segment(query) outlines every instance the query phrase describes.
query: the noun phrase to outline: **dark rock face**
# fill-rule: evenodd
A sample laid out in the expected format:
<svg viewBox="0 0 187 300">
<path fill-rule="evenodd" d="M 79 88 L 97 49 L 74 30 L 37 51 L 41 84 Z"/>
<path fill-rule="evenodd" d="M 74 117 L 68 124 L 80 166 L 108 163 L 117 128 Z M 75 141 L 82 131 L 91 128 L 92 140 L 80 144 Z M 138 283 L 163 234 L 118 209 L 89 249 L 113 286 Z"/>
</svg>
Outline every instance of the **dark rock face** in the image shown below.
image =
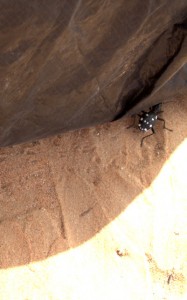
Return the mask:
<svg viewBox="0 0 187 300">
<path fill-rule="evenodd" d="M 92 1 L 62 0 L 29 1 L 0 0 L 0 146 L 5 146 L 45 137 L 53 134 L 115 120 L 128 114 L 138 112 L 142 109 L 157 103 L 180 98 L 187 96 L 187 4 L 185 0 L 148 1 L 128 0 L 108 1 L 96 0 Z"/>
</svg>

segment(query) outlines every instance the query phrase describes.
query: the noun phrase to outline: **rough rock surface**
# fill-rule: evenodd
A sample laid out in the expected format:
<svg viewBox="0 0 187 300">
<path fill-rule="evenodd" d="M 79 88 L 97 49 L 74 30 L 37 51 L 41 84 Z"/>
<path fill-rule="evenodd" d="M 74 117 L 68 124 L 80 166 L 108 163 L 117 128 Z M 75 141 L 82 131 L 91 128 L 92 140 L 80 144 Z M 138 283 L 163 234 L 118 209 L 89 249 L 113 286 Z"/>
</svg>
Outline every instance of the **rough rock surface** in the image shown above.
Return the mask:
<svg viewBox="0 0 187 300">
<path fill-rule="evenodd" d="M 0 147 L 25 142 L 75 129 L 86 128 L 107 122 L 147 108 L 159 102 L 165 102 L 172 98 L 179 99 L 187 96 L 187 0 L 120 0 L 116 1 L 106 0 L 35 0 L 31 1 L 19 0 L 0 0 Z"/>
</svg>

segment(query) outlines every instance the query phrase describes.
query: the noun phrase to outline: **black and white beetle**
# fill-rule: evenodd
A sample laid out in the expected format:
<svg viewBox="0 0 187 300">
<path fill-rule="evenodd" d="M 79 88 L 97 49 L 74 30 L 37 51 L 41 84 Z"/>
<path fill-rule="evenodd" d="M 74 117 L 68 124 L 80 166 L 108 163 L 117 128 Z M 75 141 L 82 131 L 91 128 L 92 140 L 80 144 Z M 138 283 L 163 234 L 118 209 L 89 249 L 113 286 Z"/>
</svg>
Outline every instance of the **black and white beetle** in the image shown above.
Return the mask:
<svg viewBox="0 0 187 300">
<path fill-rule="evenodd" d="M 139 118 L 139 122 L 138 126 L 140 130 L 146 132 L 151 129 L 152 133 L 146 136 L 141 139 L 141 147 L 142 147 L 144 139 L 154 134 L 155 134 L 154 127 L 156 121 L 158 120 L 163 122 L 163 128 L 169 130 L 169 131 L 173 131 L 165 126 L 165 120 L 157 116 L 164 111 L 161 111 L 162 102 L 151 107 L 148 112 L 142 111 L 142 114 L 138 114 Z M 127 128 L 134 126 L 134 122 L 133 125 L 132 125 Z"/>
</svg>

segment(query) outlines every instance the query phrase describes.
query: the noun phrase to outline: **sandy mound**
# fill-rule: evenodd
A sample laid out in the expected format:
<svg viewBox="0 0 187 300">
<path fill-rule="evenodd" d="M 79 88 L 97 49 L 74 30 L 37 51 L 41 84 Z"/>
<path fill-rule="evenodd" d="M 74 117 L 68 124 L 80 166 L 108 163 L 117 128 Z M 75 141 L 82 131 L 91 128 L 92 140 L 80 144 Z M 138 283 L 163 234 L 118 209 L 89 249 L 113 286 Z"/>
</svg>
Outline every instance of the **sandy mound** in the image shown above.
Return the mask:
<svg viewBox="0 0 187 300">
<path fill-rule="evenodd" d="M 157 123 L 156 134 L 145 140 L 144 147 L 139 147 L 143 134 L 135 129 L 125 130 L 132 120 L 128 119 L 90 129 L 86 129 L 27 144 L 6 148 L 0 150 L 0 275 L 0 299 L 121 299 L 187 299 L 187 161 L 186 157 L 187 149 L 187 100 L 168 104 L 163 115 L 168 126 L 173 129 L 173 133 L 162 129 L 162 123 Z"/>
</svg>

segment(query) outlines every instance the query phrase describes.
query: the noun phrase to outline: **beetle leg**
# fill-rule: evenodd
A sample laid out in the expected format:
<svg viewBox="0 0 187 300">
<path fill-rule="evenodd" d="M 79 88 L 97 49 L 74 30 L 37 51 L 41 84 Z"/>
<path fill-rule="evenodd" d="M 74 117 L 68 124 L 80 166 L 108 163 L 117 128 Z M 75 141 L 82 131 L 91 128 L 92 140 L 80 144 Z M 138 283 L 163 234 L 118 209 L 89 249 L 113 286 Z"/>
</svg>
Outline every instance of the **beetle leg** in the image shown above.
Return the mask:
<svg viewBox="0 0 187 300">
<path fill-rule="evenodd" d="M 165 126 L 165 120 L 161 118 L 157 118 L 157 120 L 159 120 L 163 122 L 164 122 L 163 124 L 163 128 L 170 131 L 174 131 L 173 130 L 168 128 Z"/>
<path fill-rule="evenodd" d="M 149 112 L 141 111 L 141 114 L 136 114 L 140 117 L 142 117 L 142 114 L 145 114 Z"/>
<path fill-rule="evenodd" d="M 136 118 L 134 114 L 133 119 L 134 119 L 132 124 L 125 129 L 128 129 L 132 127 L 135 127 L 135 124 Z"/>
<path fill-rule="evenodd" d="M 155 132 L 153 128 L 151 128 L 152 132 L 152 133 L 146 136 L 141 139 L 141 148 L 143 146 L 143 142 L 145 138 L 149 137 L 154 134 L 155 134 Z"/>
<path fill-rule="evenodd" d="M 163 113 L 165 111 L 160 111 L 156 113 L 158 114 L 156 115 Z"/>
</svg>

